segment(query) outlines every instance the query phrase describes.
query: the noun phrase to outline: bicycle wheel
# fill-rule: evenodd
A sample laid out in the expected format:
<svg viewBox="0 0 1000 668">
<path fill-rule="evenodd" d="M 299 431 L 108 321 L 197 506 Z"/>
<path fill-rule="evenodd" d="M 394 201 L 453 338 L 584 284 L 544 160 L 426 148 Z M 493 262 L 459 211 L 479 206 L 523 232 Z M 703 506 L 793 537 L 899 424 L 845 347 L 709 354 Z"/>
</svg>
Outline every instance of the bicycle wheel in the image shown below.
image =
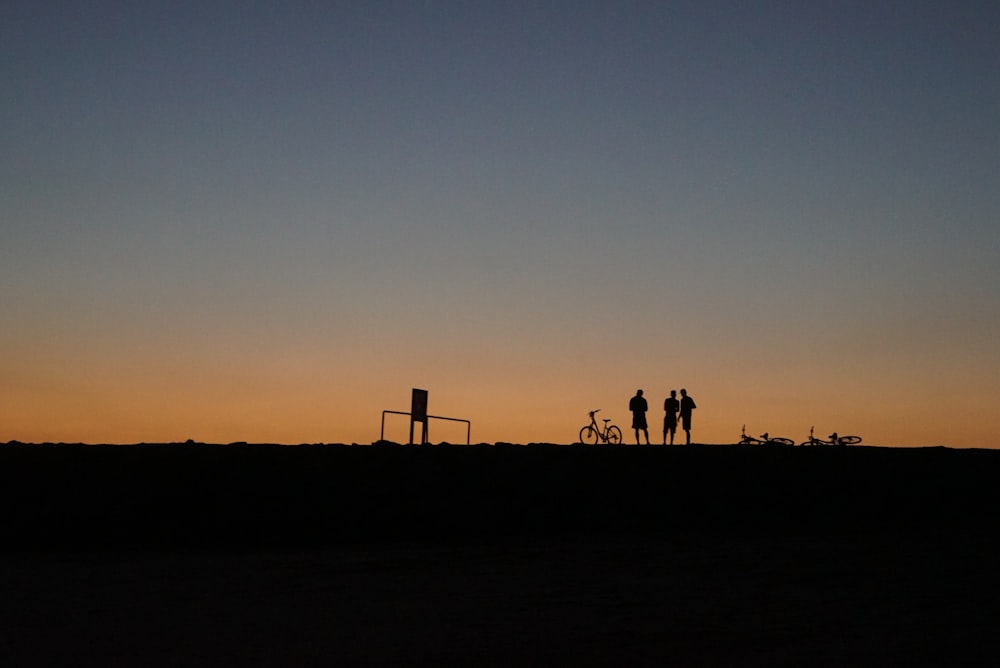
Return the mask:
<svg viewBox="0 0 1000 668">
<path fill-rule="evenodd" d="M 791 439 L 784 438 L 778 437 L 774 437 L 770 439 L 769 443 L 773 445 L 790 446 L 794 446 L 795 442 Z"/>
<path fill-rule="evenodd" d="M 840 444 L 847 445 L 855 445 L 861 443 L 862 438 L 858 436 L 848 435 L 850 436 L 843 436 L 838 439 Z"/>
<path fill-rule="evenodd" d="M 579 442 L 584 443 L 582 444 L 596 445 L 598 441 L 598 432 L 592 425 L 588 425 L 580 430 L 579 438 Z"/>
<path fill-rule="evenodd" d="M 613 425 L 608 428 L 606 435 L 608 443 L 613 444 L 617 444 L 622 442 L 622 432 L 617 426 Z"/>
</svg>

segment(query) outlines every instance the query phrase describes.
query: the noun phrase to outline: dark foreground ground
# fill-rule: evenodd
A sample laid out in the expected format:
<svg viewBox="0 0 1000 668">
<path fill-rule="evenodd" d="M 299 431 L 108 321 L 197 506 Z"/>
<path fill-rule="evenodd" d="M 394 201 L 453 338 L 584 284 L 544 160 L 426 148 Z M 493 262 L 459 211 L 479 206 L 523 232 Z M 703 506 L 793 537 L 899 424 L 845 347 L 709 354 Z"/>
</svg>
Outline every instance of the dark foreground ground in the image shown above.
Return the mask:
<svg viewBox="0 0 1000 668">
<path fill-rule="evenodd" d="M 917 666 L 1000 665 L 1000 535 L 1000 450 L 828 448 L 505 446 L 229 446 L 189 445 L 95 446 L 0 444 L 0 510 L 4 517 L 0 569 L 0 655 L 5 665 L 283 666 L 288 665 L 438 665 Z"/>
</svg>

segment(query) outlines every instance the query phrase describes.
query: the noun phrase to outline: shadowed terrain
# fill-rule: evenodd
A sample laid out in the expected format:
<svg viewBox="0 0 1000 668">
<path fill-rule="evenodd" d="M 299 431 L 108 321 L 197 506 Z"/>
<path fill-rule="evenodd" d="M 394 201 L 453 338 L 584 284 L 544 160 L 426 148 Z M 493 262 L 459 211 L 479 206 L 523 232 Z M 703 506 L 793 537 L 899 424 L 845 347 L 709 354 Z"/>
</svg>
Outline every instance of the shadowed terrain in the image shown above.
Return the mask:
<svg viewBox="0 0 1000 668">
<path fill-rule="evenodd" d="M 0 445 L 0 501 L 5 513 L 0 652 L 20 665 L 98 661 L 107 665 L 470 664 L 681 665 L 995 665 L 998 655 L 992 632 L 1000 618 L 997 579 L 1000 453 L 987 450 L 848 448 L 496 446 L 301 446 L 184 444 L 116 446 Z"/>
</svg>

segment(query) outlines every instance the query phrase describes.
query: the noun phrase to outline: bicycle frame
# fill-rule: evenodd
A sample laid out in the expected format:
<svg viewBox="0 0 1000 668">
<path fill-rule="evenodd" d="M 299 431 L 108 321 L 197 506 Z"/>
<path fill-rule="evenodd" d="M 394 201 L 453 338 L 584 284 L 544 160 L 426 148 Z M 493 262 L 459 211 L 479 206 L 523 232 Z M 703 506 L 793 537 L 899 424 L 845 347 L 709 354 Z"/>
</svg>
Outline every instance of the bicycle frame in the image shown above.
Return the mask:
<svg viewBox="0 0 1000 668">
<path fill-rule="evenodd" d="M 763 433 L 759 439 L 746 434 L 744 424 L 741 430 L 741 437 L 738 445 L 795 445 L 793 440 L 780 437 L 771 437 L 768 432 Z"/>
<path fill-rule="evenodd" d="M 597 424 L 595 414 L 601 410 L 600 409 L 589 411 L 590 423 L 582 428 L 580 432 L 579 442 L 595 444 L 598 442 L 616 444 L 621 442 L 622 438 L 621 431 L 616 425 L 610 424 L 611 419 L 604 419 L 605 426 L 603 431 Z"/>
<path fill-rule="evenodd" d="M 862 437 L 852 435 L 842 436 L 835 432 L 828 436 L 828 440 L 821 439 L 814 436 L 814 427 L 811 427 L 808 439 L 799 445 L 806 446 L 837 446 L 856 445 L 862 442 Z"/>
</svg>

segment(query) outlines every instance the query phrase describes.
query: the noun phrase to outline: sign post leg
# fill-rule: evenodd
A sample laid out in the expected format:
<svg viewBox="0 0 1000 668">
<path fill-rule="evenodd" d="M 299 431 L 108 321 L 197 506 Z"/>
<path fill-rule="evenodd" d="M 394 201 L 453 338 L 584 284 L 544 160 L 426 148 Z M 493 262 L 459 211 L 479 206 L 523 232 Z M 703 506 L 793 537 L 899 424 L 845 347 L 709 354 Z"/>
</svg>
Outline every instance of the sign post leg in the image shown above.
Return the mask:
<svg viewBox="0 0 1000 668">
<path fill-rule="evenodd" d="M 414 422 L 421 422 L 422 426 L 421 445 L 427 444 L 428 434 L 428 418 L 427 414 L 428 394 L 427 390 L 413 388 L 411 396 L 411 416 L 410 439 L 410 444 L 413 445 L 413 432 Z"/>
</svg>

